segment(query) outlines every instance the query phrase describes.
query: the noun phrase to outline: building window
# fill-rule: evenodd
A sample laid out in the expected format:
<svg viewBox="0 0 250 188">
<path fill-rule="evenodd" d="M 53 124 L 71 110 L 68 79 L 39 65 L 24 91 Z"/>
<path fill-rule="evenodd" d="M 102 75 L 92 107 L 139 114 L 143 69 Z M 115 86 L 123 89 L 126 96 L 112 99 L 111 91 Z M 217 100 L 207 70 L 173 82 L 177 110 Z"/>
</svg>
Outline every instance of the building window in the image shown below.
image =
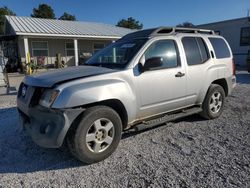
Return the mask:
<svg viewBox="0 0 250 188">
<path fill-rule="evenodd" d="M 240 45 L 242 46 L 246 46 L 250 45 L 250 27 L 245 27 L 247 28 L 241 28 L 241 32 Z"/>
<path fill-rule="evenodd" d="M 32 42 L 32 52 L 34 57 L 44 56 L 48 56 L 48 42 L 46 41 L 34 41 L 36 42 Z"/>
<path fill-rule="evenodd" d="M 100 50 L 105 47 L 105 44 L 101 43 L 94 43 L 93 46 L 93 54 L 94 54 Z"/>
<path fill-rule="evenodd" d="M 65 44 L 66 54 L 66 56 L 74 56 L 74 43 L 73 42 L 69 42 Z"/>
</svg>

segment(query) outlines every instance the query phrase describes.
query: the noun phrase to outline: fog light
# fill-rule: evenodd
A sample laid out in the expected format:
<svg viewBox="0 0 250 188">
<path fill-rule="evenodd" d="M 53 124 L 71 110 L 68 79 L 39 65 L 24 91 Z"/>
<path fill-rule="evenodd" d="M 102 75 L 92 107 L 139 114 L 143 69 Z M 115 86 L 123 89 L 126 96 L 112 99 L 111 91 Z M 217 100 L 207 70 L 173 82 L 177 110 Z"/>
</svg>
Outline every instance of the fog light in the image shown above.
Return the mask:
<svg viewBox="0 0 250 188">
<path fill-rule="evenodd" d="M 47 134 L 50 130 L 51 126 L 52 125 L 48 123 L 46 124 L 41 126 L 40 129 L 40 133 L 43 134 Z"/>
</svg>

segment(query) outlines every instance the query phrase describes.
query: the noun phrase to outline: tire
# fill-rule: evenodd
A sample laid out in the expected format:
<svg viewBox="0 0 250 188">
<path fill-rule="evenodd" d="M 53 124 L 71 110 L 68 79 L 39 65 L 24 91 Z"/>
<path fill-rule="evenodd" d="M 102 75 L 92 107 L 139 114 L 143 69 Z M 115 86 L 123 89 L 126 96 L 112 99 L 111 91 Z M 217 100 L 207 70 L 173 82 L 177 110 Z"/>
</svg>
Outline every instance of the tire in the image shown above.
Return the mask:
<svg viewBox="0 0 250 188">
<path fill-rule="evenodd" d="M 224 106 L 225 98 L 225 92 L 223 88 L 219 85 L 215 84 L 211 84 L 211 85 L 209 88 L 205 98 L 202 105 L 203 112 L 202 110 L 201 116 L 205 118 L 206 119 L 213 119 L 218 118 L 221 114 L 223 110 Z"/>
<path fill-rule="evenodd" d="M 95 163 L 103 160 L 108 157 L 114 152 L 118 145 L 121 138 L 122 130 L 122 123 L 120 118 L 116 111 L 108 107 L 104 106 L 95 106 L 97 107 L 92 107 L 86 110 L 83 114 L 82 118 L 78 121 L 79 123 L 74 126 L 70 131 L 67 137 L 67 141 L 70 152 L 77 158 L 81 161 L 88 164 Z"/>
</svg>

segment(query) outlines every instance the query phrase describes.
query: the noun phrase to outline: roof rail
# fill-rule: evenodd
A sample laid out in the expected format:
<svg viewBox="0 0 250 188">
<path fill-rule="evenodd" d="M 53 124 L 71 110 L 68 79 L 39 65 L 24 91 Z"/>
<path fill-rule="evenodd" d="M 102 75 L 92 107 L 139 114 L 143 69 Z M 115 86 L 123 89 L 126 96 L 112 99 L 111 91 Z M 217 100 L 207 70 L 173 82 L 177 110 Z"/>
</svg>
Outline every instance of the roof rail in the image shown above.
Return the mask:
<svg viewBox="0 0 250 188">
<path fill-rule="evenodd" d="M 156 28 L 150 35 L 152 36 L 161 35 L 171 34 L 182 33 L 197 33 L 206 34 L 210 34 L 214 35 L 216 33 L 212 30 L 200 29 L 196 28 L 192 28 L 176 27 L 158 27 L 160 28 Z"/>
<path fill-rule="evenodd" d="M 195 33 L 208 34 L 215 35 L 215 33 L 213 30 L 209 30 L 196 28 L 192 28 L 174 27 L 157 27 L 159 28 L 154 28 L 142 30 L 137 31 L 126 35 L 120 39 L 118 40 L 126 40 L 132 38 L 148 38 L 156 36 L 171 35 L 179 33 Z"/>
</svg>

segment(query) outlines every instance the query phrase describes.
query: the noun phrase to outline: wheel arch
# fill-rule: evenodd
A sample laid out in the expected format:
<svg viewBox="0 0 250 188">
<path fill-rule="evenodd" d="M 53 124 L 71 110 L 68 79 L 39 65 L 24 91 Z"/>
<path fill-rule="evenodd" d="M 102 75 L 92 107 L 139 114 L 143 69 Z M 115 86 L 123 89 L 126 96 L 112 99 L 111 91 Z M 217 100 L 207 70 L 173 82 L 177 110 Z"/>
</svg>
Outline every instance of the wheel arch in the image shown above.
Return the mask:
<svg viewBox="0 0 250 188">
<path fill-rule="evenodd" d="M 126 129 L 126 128 L 128 124 L 128 114 L 126 109 L 124 105 L 120 100 L 116 99 L 109 99 L 107 100 L 102 101 L 95 103 L 91 104 L 91 106 L 96 106 L 98 105 L 107 106 L 111 108 L 117 112 L 121 119 L 123 127 L 123 130 Z"/>
<path fill-rule="evenodd" d="M 124 105 L 120 100 L 116 99 L 109 99 L 107 100 L 101 101 L 84 105 L 80 106 L 80 108 L 86 108 L 84 109 L 90 108 L 96 106 L 106 106 L 111 108 L 116 111 L 121 119 L 123 128 L 123 130 L 127 128 L 128 122 L 128 114 L 126 109 Z M 70 127 L 74 128 L 76 126 L 77 122 L 79 122 L 84 111 L 82 113 L 78 115 L 78 116 L 75 120 Z"/>
<path fill-rule="evenodd" d="M 223 79 L 218 79 L 213 81 L 211 84 L 215 84 L 220 85 L 223 89 L 225 93 L 225 96 L 228 96 L 228 85 L 226 79 L 222 78 Z"/>
</svg>

